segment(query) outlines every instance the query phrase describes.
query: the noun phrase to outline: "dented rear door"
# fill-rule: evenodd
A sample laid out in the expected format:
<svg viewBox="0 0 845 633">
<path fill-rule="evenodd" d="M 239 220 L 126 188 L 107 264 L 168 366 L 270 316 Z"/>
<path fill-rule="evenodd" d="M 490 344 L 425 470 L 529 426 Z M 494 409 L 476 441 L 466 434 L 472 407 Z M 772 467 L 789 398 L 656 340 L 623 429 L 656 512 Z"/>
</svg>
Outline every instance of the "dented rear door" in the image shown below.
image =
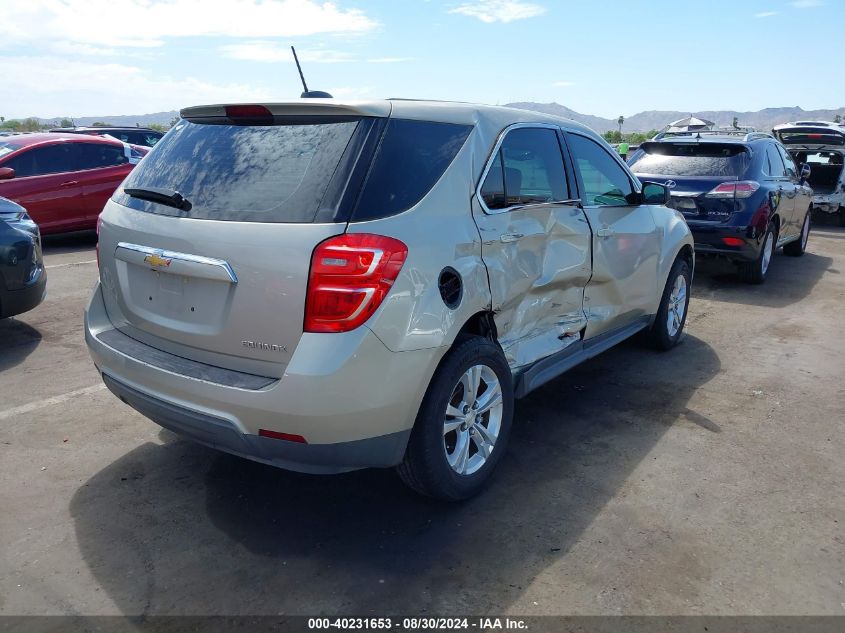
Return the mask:
<svg viewBox="0 0 845 633">
<path fill-rule="evenodd" d="M 474 205 L 474 216 L 482 238 L 482 257 L 487 268 L 499 341 L 512 369 L 523 367 L 557 352 L 578 341 L 586 322 L 583 307 L 584 288 L 590 276 L 590 231 L 585 215 L 571 195 L 556 130 L 552 126 L 518 125 L 510 128 L 497 146 L 482 178 L 482 185 Z"/>
</svg>

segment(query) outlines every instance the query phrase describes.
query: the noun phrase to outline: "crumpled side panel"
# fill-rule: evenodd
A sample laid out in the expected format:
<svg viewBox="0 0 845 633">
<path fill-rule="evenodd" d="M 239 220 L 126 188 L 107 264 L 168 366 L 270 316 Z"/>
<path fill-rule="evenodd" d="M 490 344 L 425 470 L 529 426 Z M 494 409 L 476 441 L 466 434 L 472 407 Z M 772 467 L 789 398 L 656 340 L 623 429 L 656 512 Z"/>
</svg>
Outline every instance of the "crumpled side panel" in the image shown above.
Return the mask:
<svg viewBox="0 0 845 633">
<path fill-rule="evenodd" d="M 590 229 L 582 210 L 572 206 L 535 206 L 492 215 L 477 214 L 476 219 L 482 234 L 482 254 L 488 273 L 499 341 L 513 370 L 560 351 L 579 339 L 587 321 L 583 311 L 583 292 L 590 276 Z"/>
</svg>

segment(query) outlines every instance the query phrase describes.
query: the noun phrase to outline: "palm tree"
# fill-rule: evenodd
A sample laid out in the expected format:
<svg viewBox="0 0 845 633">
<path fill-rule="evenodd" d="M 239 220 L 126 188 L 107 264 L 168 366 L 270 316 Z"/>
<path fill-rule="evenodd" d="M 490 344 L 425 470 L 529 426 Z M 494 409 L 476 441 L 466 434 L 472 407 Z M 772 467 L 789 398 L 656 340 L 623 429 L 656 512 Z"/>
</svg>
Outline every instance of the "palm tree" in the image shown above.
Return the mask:
<svg viewBox="0 0 845 633">
<path fill-rule="evenodd" d="M 624 116 L 620 115 L 617 121 L 619 128 L 619 132 L 621 138 L 623 123 L 624 125 Z"/>
</svg>

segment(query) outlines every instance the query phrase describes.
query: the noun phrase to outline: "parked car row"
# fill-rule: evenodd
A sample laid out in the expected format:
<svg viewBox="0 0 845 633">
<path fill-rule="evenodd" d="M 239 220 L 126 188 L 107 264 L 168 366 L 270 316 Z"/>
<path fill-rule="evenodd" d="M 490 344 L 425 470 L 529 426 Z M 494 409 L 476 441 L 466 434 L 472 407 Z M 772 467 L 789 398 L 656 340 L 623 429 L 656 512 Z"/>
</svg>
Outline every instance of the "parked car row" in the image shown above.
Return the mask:
<svg viewBox="0 0 845 633">
<path fill-rule="evenodd" d="M 470 497 L 486 484 L 506 450 L 515 401 L 581 362 L 638 333 L 660 351 L 674 348 L 683 336 L 696 256 L 728 256 L 748 282 L 762 283 L 777 247 L 796 257 L 806 251 L 814 196 L 808 182 L 814 160 L 796 160 L 773 135 L 743 131 L 670 135 L 640 145 L 626 164 L 599 135 L 573 121 L 509 108 L 401 100 L 347 103 L 317 99 L 292 103 L 206 106 L 185 109 L 179 122 L 134 169 L 129 145 L 113 139 L 54 133 L 0 141 L 0 190 L 28 197 L 35 220 L 48 232 L 98 225 L 100 278 L 85 313 L 85 340 L 105 384 L 121 400 L 159 424 L 193 440 L 253 460 L 302 472 L 334 473 L 369 467 L 395 467 L 407 485 L 426 495 L 452 500 Z M 41 273 L 40 250 L 26 252 Z M 50 214 L 63 194 L 62 207 L 76 213 Z"/>
<path fill-rule="evenodd" d="M 36 133 L 0 138 L 0 196 L 10 199 L 24 207 L 44 234 L 94 228 L 100 212 L 117 187 L 149 149 L 144 147 L 132 145 L 110 138 L 77 134 Z"/>
</svg>

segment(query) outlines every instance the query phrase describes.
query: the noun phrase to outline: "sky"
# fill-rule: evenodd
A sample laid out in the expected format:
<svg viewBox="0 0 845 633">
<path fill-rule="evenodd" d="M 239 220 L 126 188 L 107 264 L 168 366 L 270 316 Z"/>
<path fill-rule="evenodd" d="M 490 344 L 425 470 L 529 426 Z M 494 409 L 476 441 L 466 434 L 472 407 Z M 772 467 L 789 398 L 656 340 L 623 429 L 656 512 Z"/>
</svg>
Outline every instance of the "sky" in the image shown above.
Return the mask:
<svg viewBox="0 0 845 633">
<path fill-rule="evenodd" d="M 500 104 L 517 101 L 557 102 L 583 113 L 613 118 L 646 110 L 756 110 L 766 107 L 797 106 L 809 109 L 845 107 L 845 36 L 845 0 L 268 0 L 1 0 L 0 5 L 0 115 L 8 118 L 143 114 L 209 103 L 289 100 L 302 90 L 288 46 L 296 45 L 310 89 L 327 90 L 340 99 L 408 97 Z"/>
</svg>

